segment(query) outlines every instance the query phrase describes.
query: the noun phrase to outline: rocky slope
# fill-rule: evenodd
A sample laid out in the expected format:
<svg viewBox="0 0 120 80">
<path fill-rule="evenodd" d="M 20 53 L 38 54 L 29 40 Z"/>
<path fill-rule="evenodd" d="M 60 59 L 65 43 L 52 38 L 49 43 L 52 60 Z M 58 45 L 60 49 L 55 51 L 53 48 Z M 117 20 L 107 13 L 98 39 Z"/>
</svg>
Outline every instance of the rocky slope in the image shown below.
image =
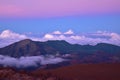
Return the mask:
<svg viewBox="0 0 120 80">
<path fill-rule="evenodd" d="M 71 66 L 63 67 L 55 69 L 44 70 L 43 68 L 43 70 L 39 69 L 31 72 L 19 71 L 17 71 L 11 68 L 0 68 L 0 80 L 120 80 L 120 64 L 78 64 L 80 65 L 75 65 Z"/>
</svg>

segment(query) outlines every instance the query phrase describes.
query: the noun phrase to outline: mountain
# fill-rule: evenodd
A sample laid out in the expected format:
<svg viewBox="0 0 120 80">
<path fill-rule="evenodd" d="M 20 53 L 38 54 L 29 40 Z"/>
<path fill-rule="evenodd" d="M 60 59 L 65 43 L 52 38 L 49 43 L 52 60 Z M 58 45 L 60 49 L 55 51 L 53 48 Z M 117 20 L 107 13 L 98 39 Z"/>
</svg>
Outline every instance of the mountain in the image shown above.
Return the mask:
<svg viewBox="0 0 120 80">
<path fill-rule="evenodd" d="M 26 56 L 35 55 L 39 53 L 38 51 L 40 50 L 40 47 L 39 47 L 35 44 L 36 43 L 28 39 L 26 39 L 21 41 L 20 41 L 10 45 L 6 47 L 0 49 L 0 54 L 5 55 L 11 56 L 14 57 Z M 43 51 L 42 49 L 41 51 Z"/>
<path fill-rule="evenodd" d="M 0 55 L 5 55 L 13 57 L 29 56 L 43 55 L 48 54 L 56 55 L 54 54 L 75 54 L 73 53 L 81 54 L 81 56 L 84 55 L 92 54 L 97 53 L 106 53 L 111 55 L 115 54 L 113 55 L 117 55 L 120 56 L 120 46 L 116 46 L 111 44 L 101 43 L 94 46 L 90 45 L 83 45 L 75 44 L 71 44 L 63 40 L 45 41 L 47 42 L 45 42 L 33 41 L 29 39 L 25 39 L 25 40 L 20 41 L 10 45 L 3 48 L 0 48 Z"/>
</svg>

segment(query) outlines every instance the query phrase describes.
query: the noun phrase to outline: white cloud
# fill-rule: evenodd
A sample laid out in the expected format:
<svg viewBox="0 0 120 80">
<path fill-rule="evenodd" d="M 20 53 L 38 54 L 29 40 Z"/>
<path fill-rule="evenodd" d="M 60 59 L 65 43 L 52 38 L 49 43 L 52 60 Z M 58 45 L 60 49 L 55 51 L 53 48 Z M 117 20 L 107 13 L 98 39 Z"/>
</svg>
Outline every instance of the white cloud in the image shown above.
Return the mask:
<svg viewBox="0 0 120 80">
<path fill-rule="evenodd" d="M 44 38 L 49 39 L 51 39 L 55 37 L 51 34 L 45 34 Z"/>
<path fill-rule="evenodd" d="M 2 47 L 6 46 L 10 44 L 26 38 L 32 39 L 32 40 L 36 41 L 40 41 L 55 40 L 65 40 L 70 43 L 74 44 L 87 45 L 85 44 L 95 45 L 99 43 L 107 43 L 116 45 L 120 46 L 120 34 L 115 33 L 111 32 L 103 31 L 98 31 L 94 33 L 88 33 L 80 35 L 76 34 L 73 33 L 72 30 L 67 31 L 66 33 L 69 33 L 70 35 L 65 34 L 61 34 L 57 35 L 52 33 L 46 33 L 44 36 L 40 37 L 28 37 L 28 36 L 16 33 L 13 32 L 9 30 L 7 30 L 3 31 L 0 35 L 0 47 Z"/>
<path fill-rule="evenodd" d="M 120 35 L 119 35 L 116 33 L 111 33 L 110 35 L 112 39 L 116 40 L 120 40 Z"/>
<path fill-rule="evenodd" d="M 27 37 L 25 35 L 21 35 L 13 32 L 9 30 L 5 30 L 0 34 L 0 38 L 13 38 L 11 39 L 19 38 L 23 39 Z"/>
<path fill-rule="evenodd" d="M 25 57 L 15 58 L 6 56 L 0 55 L 0 65 L 2 65 L 6 67 L 7 66 L 20 68 L 35 67 L 39 66 L 39 65 L 54 64 L 65 61 L 66 60 L 59 57 L 54 57 L 50 55 L 46 57 L 41 55 L 42 56 L 35 56 Z"/>
<path fill-rule="evenodd" d="M 63 35 L 58 36 L 59 39 L 63 39 L 67 38 Z"/>
<path fill-rule="evenodd" d="M 11 44 L 18 41 L 28 38 L 26 35 L 19 34 L 11 31 L 9 30 L 5 30 L 1 32 L 0 37 L 0 47 L 3 47 Z"/>
<path fill-rule="evenodd" d="M 67 37 L 63 35 L 59 35 L 49 34 L 47 32 L 47 35 L 46 33 L 42 39 L 43 41 L 50 40 L 63 40 Z"/>
<path fill-rule="evenodd" d="M 54 31 L 53 34 L 57 34 L 58 35 L 63 34 L 59 31 Z"/>
<path fill-rule="evenodd" d="M 85 36 L 81 36 L 75 35 L 77 36 L 71 36 L 69 37 L 76 40 L 80 40 L 85 38 Z"/>
<path fill-rule="evenodd" d="M 69 30 L 63 34 L 68 34 L 69 35 L 74 34 L 74 33 L 71 29 Z"/>
</svg>

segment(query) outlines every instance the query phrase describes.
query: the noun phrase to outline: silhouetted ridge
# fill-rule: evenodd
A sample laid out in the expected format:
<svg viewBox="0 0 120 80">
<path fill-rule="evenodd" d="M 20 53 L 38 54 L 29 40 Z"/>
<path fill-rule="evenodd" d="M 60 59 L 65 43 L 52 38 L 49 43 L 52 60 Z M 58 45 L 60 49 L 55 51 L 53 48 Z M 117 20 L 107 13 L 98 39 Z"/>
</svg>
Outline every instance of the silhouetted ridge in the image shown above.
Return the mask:
<svg viewBox="0 0 120 80">
<path fill-rule="evenodd" d="M 19 41 L 20 42 L 32 42 L 32 40 L 30 39 L 26 39 Z"/>
</svg>

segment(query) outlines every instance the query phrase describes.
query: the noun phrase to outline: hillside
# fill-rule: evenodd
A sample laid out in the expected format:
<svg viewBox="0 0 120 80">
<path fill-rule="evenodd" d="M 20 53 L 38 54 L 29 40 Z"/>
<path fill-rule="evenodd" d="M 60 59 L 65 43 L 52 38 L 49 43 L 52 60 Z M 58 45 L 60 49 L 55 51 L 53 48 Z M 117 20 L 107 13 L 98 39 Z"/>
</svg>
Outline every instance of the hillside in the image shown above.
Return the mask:
<svg viewBox="0 0 120 80">
<path fill-rule="evenodd" d="M 78 64 L 80 65 L 75 65 L 71 66 L 63 67 L 56 69 L 46 70 L 42 69 L 44 70 L 39 69 L 31 72 L 27 72 L 22 70 L 23 71 L 16 71 L 15 69 L 9 68 L 0 68 L 0 80 L 21 80 L 19 79 L 24 80 L 120 80 L 120 64 Z"/>
</svg>

